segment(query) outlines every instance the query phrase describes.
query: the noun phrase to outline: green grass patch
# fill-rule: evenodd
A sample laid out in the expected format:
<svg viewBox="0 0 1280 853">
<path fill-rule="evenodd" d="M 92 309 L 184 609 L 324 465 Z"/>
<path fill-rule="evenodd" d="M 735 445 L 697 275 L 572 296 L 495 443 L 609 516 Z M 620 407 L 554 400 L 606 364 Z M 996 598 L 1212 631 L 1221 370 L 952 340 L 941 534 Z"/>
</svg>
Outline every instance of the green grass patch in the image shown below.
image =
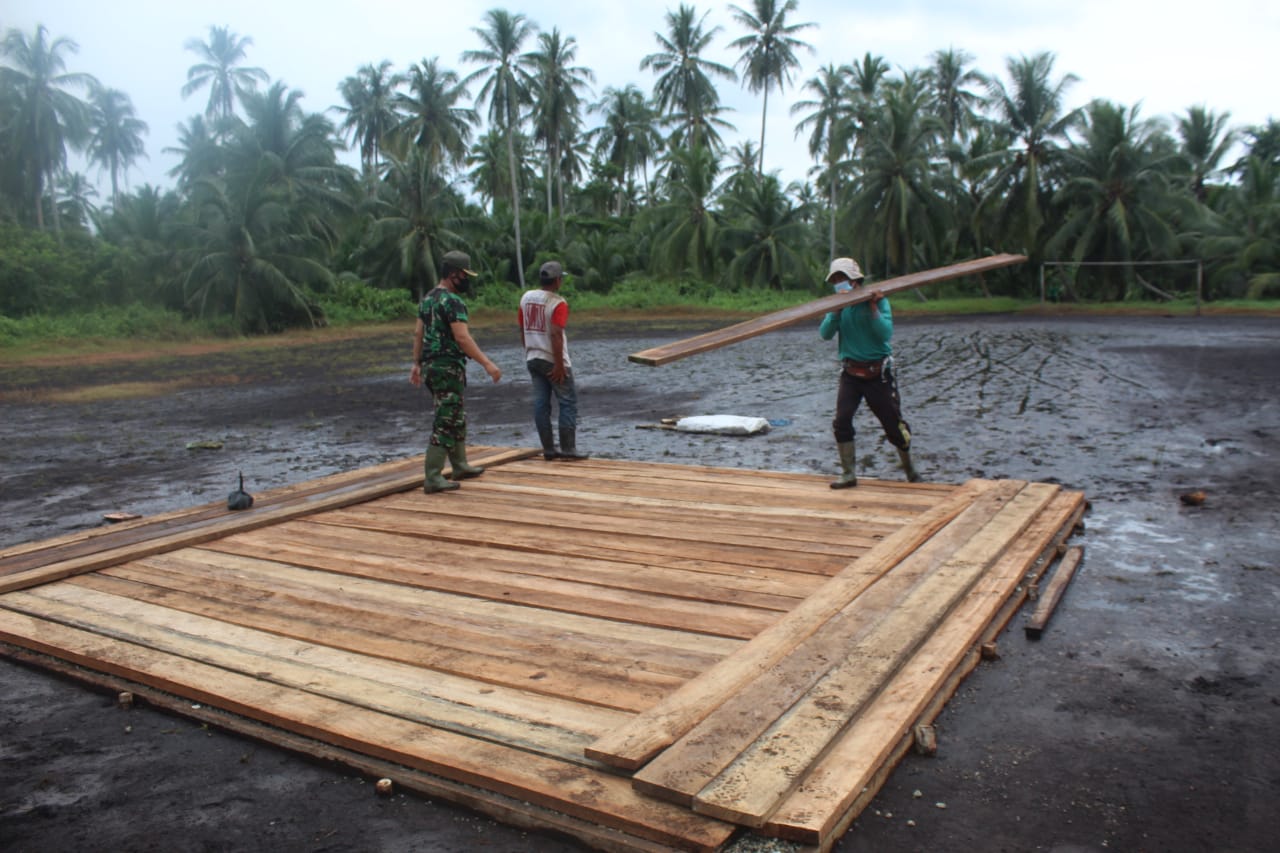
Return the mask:
<svg viewBox="0 0 1280 853">
<path fill-rule="evenodd" d="M 135 304 L 127 306 L 96 309 L 92 312 L 60 315 L 37 314 L 18 318 L 0 316 L 0 352 L 6 358 L 104 350 L 119 350 L 121 343 L 142 342 L 183 342 L 198 338 L 228 337 L 228 324 L 217 322 L 192 322 L 176 312 Z"/>
<path fill-rule="evenodd" d="M 303 329 L 252 338 L 241 337 L 228 321 L 191 321 L 177 312 L 138 305 L 98 309 L 79 314 L 0 317 L 0 364 L 13 365 L 39 360 L 64 360 L 79 357 L 123 357 L 167 351 L 210 351 L 233 348 L 290 346 L 352 337 L 411 334 L 417 306 L 400 291 L 384 291 L 346 284 L 324 306 L 329 326 L 321 329 Z M 634 276 L 616 284 L 610 293 L 577 292 L 568 278 L 563 292 L 572 305 L 575 326 L 624 322 L 657 325 L 695 321 L 723 321 L 725 325 L 798 305 L 826 296 L 826 292 L 749 289 L 729 291 L 695 280 L 659 280 Z M 1236 299 L 1196 304 L 1194 299 L 1159 302 L 1054 303 L 1004 297 L 973 297 L 919 300 L 911 290 L 892 296 L 895 316 L 959 316 L 980 314 L 1023 313 L 1076 316 L 1185 316 L 1223 314 L 1280 316 L 1280 299 Z M 513 327 L 521 290 L 515 285 L 489 284 L 468 299 L 472 322 L 479 327 Z"/>
</svg>

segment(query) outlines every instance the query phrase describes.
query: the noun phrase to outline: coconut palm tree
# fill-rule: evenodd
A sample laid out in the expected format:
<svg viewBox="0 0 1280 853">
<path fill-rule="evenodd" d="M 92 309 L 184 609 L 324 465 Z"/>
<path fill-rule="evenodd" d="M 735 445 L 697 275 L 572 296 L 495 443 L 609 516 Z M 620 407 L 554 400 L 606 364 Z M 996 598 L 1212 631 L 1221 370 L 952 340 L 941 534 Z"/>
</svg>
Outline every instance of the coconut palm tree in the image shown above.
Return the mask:
<svg viewBox="0 0 1280 853">
<path fill-rule="evenodd" d="M 589 141 L 581 129 L 581 122 L 578 131 L 560 152 L 556 176 L 557 184 L 561 191 L 559 202 L 560 208 L 566 215 L 573 210 L 573 193 L 589 173 L 592 156 L 592 149 Z M 562 238 L 564 228 L 561 222 Z"/>
<path fill-rule="evenodd" d="M 799 0 L 786 0 L 781 4 L 776 0 L 754 0 L 751 12 L 734 5 L 729 6 L 736 21 L 748 30 L 748 34 L 733 41 L 729 46 L 742 51 L 742 56 L 738 63 L 742 78 L 750 91 L 763 93 L 762 118 L 759 155 L 758 174 L 763 175 L 765 140 L 769 89 L 775 87 L 782 93 L 791 82 L 793 71 L 801 65 L 796 56 L 796 50 L 803 47 L 813 53 L 813 47 L 796 36 L 802 30 L 817 26 L 813 23 L 787 24 L 787 16 L 796 10 Z"/>
<path fill-rule="evenodd" d="M 616 167 L 617 182 L 620 189 L 638 170 L 642 172 L 646 196 L 650 191 L 647 163 L 656 159 L 662 148 L 662 140 L 657 128 L 658 115 L 637 87 L 630 84 L 623 89 L 606 88 L 600 101 L 590 106 L 590 111 L 603 114 L 603 124 L 587 132 L 587 138 L 595 142 L 595 155 Z"/>
<path fill-rule="evenodd" d="M 532 104 L 533 80 L 519 62 L 521 45 L 538 29 L 523 16 L 499 9 L 491 9 L 485 16 L 487 26 L 471 28 L 483 43 L 483 49 L 463 52 L 463 62 L 477 63 L 485 66 L 467 78 L 466 83 L 483 75 L 487 75 L 479 94 L 477 104 L 487 102 L 489 106 L 489 120 L 493 127 L 502 129 L 506 140 L 514 229 L 517 275 L 521 290 L 525 285 L 520 226 L 520 183 L 518 179 L 515 139 L 523 124 L 522 110 Z"/>
<path fill-rule="evenodd" d="M 829 248 L 828 261 L 836 256 L 835 230 L 836 200 L 840 182 L 837 165 L 846 154 L 855 132 L 855 118 L 846 80 L 850 69 L 827 64 L 803 86 L 804 91 L 812 93 L 814 98 L 797 102 L 791 108 L 791 115 L 807 112 L 796 126 L 796 135 L 811 128 L 808 146 L 810 155 L 825 167 L 819 178 L 819 183 L 825 183 L 827 191 L 828 233 Z"/>
<path fill-rule="evenodd" d="M 386 175 L 370 208 L 371 222 L 356 258 L 362 270 L 381 287 L 404 287 L 419 302 L 434 282 L 441 254 L 440 247 L 461 245 L 465 239 L 454 230 L 460 198 L 440 173 L 429 147 L 410 146 L 403 159 L 393 154 L 389 157 Z"/>
<path fill-rule="evenodd" d="M 54 187 L 53 197 L 60 219 L 70 231 L 88 232 L 91 225 L 97 221 L 100 212 L 93 200 L 98 196 L 98 191 L 83 173 L 64 170 L 59 174 Z"/>
<path fill-rule="evenodd" d="M 0 47 L 0 55 L 6 64 L 0 68 L 0 87 L 9 95 L 8 116 L 2 131 L 7 137 L 7 147 L 21 163 L 27 195 L 37 228 L 44 229 L 44 196 L 66 163 L 67 146 L 79 147 L 89 139 L 89 106 L 69 90 L 75 88 L 88 90 L 97 82 L 91 75 L 66 71 L 66 54 L 79 51 L 76 42 L 60 37 L 50 41 L 46 27 L 38 26 L 31 37 L 16 29 L 8 30 Z M 59 230 L 58 205 L 52 204 L 55 233 Z"/>
<path fill-rule="evenodd" d="M 1045 252 L 1053 257 L 1069 257 L 1075 261 L 1131 262 L 1140 259 L 1173 259 L 1179 252 L 1174 218 L 1180 207 L 1171 190 L 1171 181 L 1179 159 L 1160 121 L 1140 119 L 1138 106 L 1127 109 L 1104 100 L 1096 100 L 1086 107 L 1081 124 L 1083 140 L 1063 153 L 1064 183 L 1055 195 L 1055 203 L 1062 211 L 1061 224 L 1046 244 Z M 1132 266 L 1107 267 L 1097 279 L 1101 284 L 1096 296 L 1103 299 L 1123 299 L 1129 284 L 1136 280 Z"/>
<path fill-rule="evenodd" d="M 400 122 L 400 115 L 396 112 L 397 90 L 405 81 L 404 75 L 391 72 L 392 62 L 384 60 L 377 65 L 368 64 L 361 67 L 355 75 L 347 77 L 338 88 L 346 105 L 333 108 L 344 116 L 340 127 L 360 149 L 362 173 L 367 178 L 379 173 L 383 141 Z"/>
<path fill-rule="evenodd" d="M 743 140 L 738 145 L 734 146 L 729 150 L 728 155 L 731 162 L 730 170 L 733 177 L 746 173 L 754 173 L 758 175 L 757 168 L 759 160 L 759 153 L 752 140 Z"/>
<path fill-rule="evenodd" d="M 1244 130 L 1246 153 L 1232 167 L 1231 172 L 1240 173 L 1250 167 L 1249 158 L 1257 158 L 1262 164 L 1280 165 L 1280 120 L 1271 118 L 1264 125 L 1250 126 Z"/>
<path fill-rule="evenodd" d="M 433 57 L 411 66 L 406 76 L 408 92 L 397 94 L 395 106 L 402 119 L 394 130 L 398 160 L 408 163 L 410 146 L 422 149 L 426 154 L 430 170 L 438 172 L 445 168 L 458 168 L 465 162 L 472 132 L 480 121 L 474 109 L 458 105 L 462 100 L 471 96 L 456 72 L 440 66 L 438 59 Z"/>
<path fill-rule="evenodd" d="M 572 151 L 581 122 L 581 92 L 589 87 L 595 76 L 590 69 L 573 65 L 577 52 L 577 41 L 571 37 L 563 37 L 558 29 L 538 34 L 538 49 L 521 57 L 534 81 L 533 123 L 535 140 L 543 145 L 546 155 L 545 175 L 548 217 L 552 216 L 552 183 L 555 178 L 559 208 L 564 209 L 564 171 L 561 167 L 564 152 Z M 561 220 L 561 238 L 565 237 Z"/>
<path fill-rule="evenodd" d="M 91 119 L 92 129 L 87 152 L 91 161 L 97 163 L 111 175 L 112 207 L 120 203 L 119 176 L 122 171 L 126 172 L 140 157 L 146 157 L 142 135 L 148 132 L 148 125 L 136 117 L 133 105 L 128 95 L 119 90 L 98 86 L 93 88 L 91 96 Z"/>
<path fill-rule="evenodd" d="M 305 114 L 300 105 L 302 92 L 288 88 L 283 82 L 277 82 L 263 93 L 250 93 L 243 103 L 247 120 L 228 147 L 228 184 L 234 188 L 248 177 L 261 175 L 268 180 L 271 189 L 283 195 L 296 227 L 329 244 L 337 241 L 336 218 L 350 210 L 350 194 L 354 182 L 351 170 L 337 163 L 337 138 L 332 123 L 321 114 Z"/>
<path fill-rule="evenodd" d="M 1066 111 L 1064 101 L 1067 88 L 1078 80 L 1072 73 L 1053 80 L 1054 54 L 1043 52 L 1030 57 L 1010 58 L 1006 64 L 1011 83 L 1007 86 L 998 79 L 991 82 L 989 91 L 999 117 L 1009 128 L 1014 138 L 1012 146 L 1001 152 L 995 152 L 974 165 L 979 168 L 992 167 L 996 173 L 990 192 L 983 200 L 982 207 L 995 209 L 1014 247 L 1038 256 L 1042 226 L 1045 220 L 1045 200 L 1052 192 L 1051 171 L 1058 163 L 1067 132 L 1080 118 L 1080 109 Z"/>
<path fill-rule="evenodd" d="M 866 101 L 872 101 L 877 96 L 881 83 L 885 80 L 891 69 L 883 57 L 866 52 L 861 60 L 857 60 L 848 67 L 851 78 L 852 96 Z"/>
<path fill-rule="evenodd" d="M 332 285 L 333 277 L 325 261 L 327 254 L 320 237 L 298 226 L 287 196 L 277 188 L 273 166 L 264 159 L 259 168 L 230 184 L 203 177 L 192 189 L 193 220 L 181 224 L 176 231 L 185 248 L 180 254 L 183 291 L 188 309 L 198 316 L 230 315 L 242 332 L 274 331 L 305 319 L 315 324 L 317 317 L 312 287 Z"/>
<path fill-rule="evenodd" d="M 754 141 L 745 139 L 726 151 L 727 165 L 723 168 L 727 175 L 716 191 L 719 196 L 740 192 L 748 181 L 757 181 L 760 177 L 757 171 L 759 159 L 759 155 Z"/>
<path fill-rule="evenodd" d="M 508 168 L 507 145 L 507 135 L 500 130 L 492 129 L 480 136 L 474 145 L 469 148 L 465 164 L 470 169 L 465 176 L 479 195 L 482 204 L 488 207 L 491 216 L 496 218 L 499 212 L 498 201 L 511 198 L 512 192 L 511 176 Z M 517 176 L 520 185 L 529 185 L 535 176 L 527 165 L 531 146 L 528 137 L 520 133 L 513 142 L 520 171 Z"/>
<path fill-rule="evenodd" d="M 873 115 L 879 108 L 878 102 L 881 94 L 881 89 L 891 69 L 883 57 L 866 52 L 861 60 L 856 60 L 847 68 L 850 75 L 850 84 L 846 90 L 848 94 L 857 129 L 861 128 L 872 120 Z M 855 137 L 853 144 L 856 149 L 858 142 Z"/>
<path fill-rule="evenodd" d="M 933 52 L 926 76 L 942 118 L 947 140 L 955 141 L 972 127 L 976 120 L 978 110 L 983 102 L 983 97 L 966 87 L 973 86 L 988 86 L 987 78 L 981 72 L 969 67 L 974 57 L 961 49 L 949 48 Z"/>
<path fill-rule="evenodd" d="M 674 138 L 690 149 L 705 144 L 719 150 L 718 139 L 709 138 L 709 133 L 717 124 L 728 125 L 719 117 L 719 96 L 712 78 L 735 82 L 737 77 L 731 68 L 707 59 L 701 55 L 721 28 L 703 29 L 708 12 L 699 17 L 694 7 L 682 3 L 676 11 L 666 13 L 667 35 L 654 33 L 661 51 L 646 56 L 641 60 L 640 69 L 651 70 L 660 75 L 654 86 L 654 99 L 659 112 L 678 125 Z"/>
<path fill-rule="evenodd" d="M 940 243 L 947 230 L 949 211 L 946 200 L 950 190 L 948 170 L 943 169 L 938 141 L 944 129 L 940 117 L 930 109 L 932 99 L 919 77 L 909 74 L 884 86 L 881 107 L 866 127 L 860 141 L 862 174 L 847 213 L 847 233 L 857 235 L 855 249 L 860 257 L 865 257 L 869 268 L 882 258 L 886 272 L 908 273 L 919 262 L 923 267 L 941 256 Z"/>
<path fill-rule="evenodd" d="M 993 162 L 991 156 L 1008 148 L 1012 141 L 1008 129 L 996 122 L 984 121 L 978 123 L 962 145 L 953 145 L 948 153 L 956 179 L 954 206 L 957 233 L 955 244 L 957 257 L 973 257 L 992 254 L 988 237 L 999 232 L 993 205 L 981 205 L 995 187 L 996 169 L 981 164 Z M 986 275 L 978 276 L 984 295 L 989 296 Z"/>
<path fill-rule="evenodd" d="M 1221 213 L 1211 219 L 1209 228 L 1200 248 L 1204 254 L 1217 260 L 1214 278 L 1222 281 L 1227 292 L 1259 299 L 1267 292 L 1275 293 L 1280 287 L 1280 164 L 1264 155 L 1248 154 L 1238 165 L 1238 185 L 1227 187 L 1220 202 Z"/>
<path fill-rule="evenodd" d="M 103 239 L 120 250 L 118 261 L 132 292 L 161 303 L 175 310 L 181 310 L 182 298 L 175 285 L 177 274 L 173 266 L 174 246 L 173 227 L 179 221 L 181 201 L 176 192 L 161 190 L 149 184 L 144 184 L 133 192 L 124 194 L 98 222 L 99 232 Z"/>
<path fill-rule="evenodd" d="M 197 54 L 201 61 L 189 68 L 187 81 L 180 90 L 184 98 L 206 87 L 210 90 L 205 112 L 206 118 L 227 120 L 233 115 L 236 101 L 256 89 L 257 83 L 269 81 L 269 75 L 261 68 L 240 66 L 247 56 L 247 48 L 253 43 L 250 37 L 240 37 L 228 27 L 210 26 L 208 40 L 190 39 L 184 44 L 186 49 Z"/>
<path fill-rule="evenodd" d="M 125 195 L 101 221 L 101 236 L 113 245 L 151 252 L 157 251 L 170 240 L 169 230 L 178 213 L 179 199 L 175 193 L 164 191 L 150 184 L 145 184 L 133 192 Z"/>
<path fill-rule="evenodd" d="M 1217 114 L 1203 106 L 1191 106 L 1185 116 L 1177 118 L 1177 128 L 1182 146 L 1182 154 L 1190 170 L 1189 185 L 1192 192 L 1201 203 L 1206 203 L 1208 196 L 1206 181 L 1219 172 L 1222 160 L 1237 141 L 1237 133 L 1227 127 L 1231 113 Z"/>
<path fill-rule="evenodd" d="M 199 314 L 229 314 L 242 331 L 267 331 L 318 319 L 314 293 L 333 284 L 328 262 L 338 240 L 338 224 L 349 211 L 355 177 L 352 170 L 337 163 L 338 140 L 332 123 L 322 115 L 305 113 L 300 107 L 301 93 L 278 82 L 262 93 L 248 93 L 243 103 L 247 121 L 236 125 L 234 134 L 222 147 L 223 169 L 193 182 L 188 213 L 176 234 L 182 248 L 183 291 L 188 309 Z"/>
<path fill-rule="evenodd" d="M 680 147 L 692 147 L 696 145 L 706 145 L 718 156 L 724 153 L 725 145 L 720 131 L 733 131 L 737 128 L 721 116 L 731 111 L 728 107 L 717 104 L 704 104 L 693 113 L 679 112 L 671 113 L 661 120 L 661 123 L 674 129 L 664 143 L 667 148 Z"/>
<path fill-rule="evenodd" d="M 786 283 L 808 278 L 806 258 L 801 248 L 807 245 L 809 230 L 801 211 L 788 199 L 775 175 L 760 176 L 749 168 L 732 191 L 723 196 L 722 203 L 725 223 L 720 232 L 720 246 L 733 255 L 725 276 L 731 285 L 742 284 L 782 289 Z"/>
<path fill-rule="evenodd" d="M 197 180 L 219 174 L 224 167 L 224 152 L 205 117 L 198 114 L 185 123 L 178 123 L 179 145 L 163 149 L 165 153 L 178 155 L 181 161 L 166 174 L 177 179 L 179 188 L 187 192 Z"/>
<path fill-rule="evenodd" d="M 720 168 L 716 155 L 705 144 L 694 147 L 673 149 L 668 153 L 669 166 L 664 185 L 665 200 L 651 211 L 654 221 L 663 224 L 655 245 L 655 262 L 661 268 L 675 274 L 690 274 L 705 279 L 709 277 L 714 267 L 714 255 L 720 227 L 720 218 L 711 205 Z"/>
</svg>

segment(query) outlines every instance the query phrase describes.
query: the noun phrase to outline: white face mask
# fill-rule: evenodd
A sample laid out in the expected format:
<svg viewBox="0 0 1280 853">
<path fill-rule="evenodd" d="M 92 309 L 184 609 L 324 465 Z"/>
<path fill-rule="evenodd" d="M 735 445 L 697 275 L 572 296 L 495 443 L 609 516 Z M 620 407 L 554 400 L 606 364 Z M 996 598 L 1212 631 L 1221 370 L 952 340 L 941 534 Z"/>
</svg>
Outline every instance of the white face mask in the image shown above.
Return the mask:
<svg viewBox="0 0 1280 853">
<path fill-rule="evenodd" d="M 833 284 L 833 291 L 836 293 L 846 293 L 852 291 L 853 287 L 851 283 L 847 281 L 841 281 Z"/>
</svg>

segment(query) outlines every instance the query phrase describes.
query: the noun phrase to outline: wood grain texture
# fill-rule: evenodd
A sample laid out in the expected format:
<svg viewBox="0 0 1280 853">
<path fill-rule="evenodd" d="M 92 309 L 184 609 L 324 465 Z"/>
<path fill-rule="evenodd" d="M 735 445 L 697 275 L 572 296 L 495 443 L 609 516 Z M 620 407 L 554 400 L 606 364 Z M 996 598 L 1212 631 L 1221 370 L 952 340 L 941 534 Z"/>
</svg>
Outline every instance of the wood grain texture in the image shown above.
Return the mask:
<svg viewBox="0 0 1280 853">
<path fill-rule="evenodd" d="M 820 317 L 827 313 L 869 300 L 871 292 L 878 291 L 885 296 L 939 282 L 981 273 L 1025 262 L 1027 258 L 1021 255 L 1001 254 L 910 274 L 880 282 L 873 282 L 843 294 L 835 294 L 807 303 L 778 311 L 731 326 L 632 354 L 628 357 L 631 362 L 653 366 L 660 366 L 696 354 L 716 349 L 792 325 Z"/>
<path fill-rule="evenodd" d="M 861 790 L 885 778 L 913 725 L 927 721 L 977 659 L 976 643 L 1010 618 L 1019 582 L 1078 522 L 1084 496 L 1044 484 L 977 480 L 960 485 L 869 482 L 841 493 L 820 476 L 592 459 L 568 467 L 496 448 L 488 458 L 504 461 L 455 493 L 421 495 L 419 459 L 407 460 L 280 490 L 245 514 L 205 507 L 8 551 L 9 580 L 30 572 L 35 584 L 0 593 L 0 654 L 10 649 L 158 696 L 180 712 L 197 704 L 281 744 L 347 759 L 354 766 L 402 767 L 431 792 L 621 850 L 717 850 L 739 824 L 818 846 L 827 845 L 867 801 Z"/>
</svg>

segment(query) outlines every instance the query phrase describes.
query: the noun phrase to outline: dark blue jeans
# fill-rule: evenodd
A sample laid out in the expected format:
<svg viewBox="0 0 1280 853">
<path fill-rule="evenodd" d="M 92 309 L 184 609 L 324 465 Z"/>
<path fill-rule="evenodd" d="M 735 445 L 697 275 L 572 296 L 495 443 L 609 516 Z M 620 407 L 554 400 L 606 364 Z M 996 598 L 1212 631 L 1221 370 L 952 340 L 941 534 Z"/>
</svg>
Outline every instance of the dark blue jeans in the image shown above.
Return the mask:
<svg viewBox="0 0 1280 853">
<path fill-rule="evenodd" d="M 551 398 L 554 393 L 558 409 L 558 423 L 560 430 L 576 430 L 577 416 L 577 403 L 576 390 L 571 370 L 566 371 L 565 379 L 555 384 L 550 377 L 554 364 L 546 359 L 535 358 L 527 361 L 527 366 L 532 380 L 533 390 L 533 410 L 535 423 L 540 435 L 550 431 L 551 427 Z"/>
</svg>

